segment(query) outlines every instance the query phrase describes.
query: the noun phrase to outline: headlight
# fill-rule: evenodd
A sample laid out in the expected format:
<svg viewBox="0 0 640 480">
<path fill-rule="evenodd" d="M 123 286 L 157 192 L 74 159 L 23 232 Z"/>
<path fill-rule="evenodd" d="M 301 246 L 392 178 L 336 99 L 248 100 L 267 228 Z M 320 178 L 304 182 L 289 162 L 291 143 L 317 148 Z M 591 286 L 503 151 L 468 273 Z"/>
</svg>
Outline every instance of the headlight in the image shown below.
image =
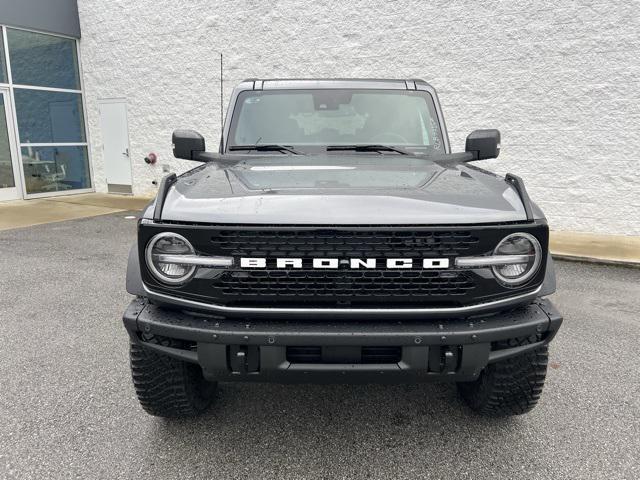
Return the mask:
<svg viewBox="0 0 640 480">
<path fill-rule="evenodd" d="M 179 263 L 179 256 L 191 256 L 195 254 L 195 250 L 186 238 L 178 234 L 170 232 L 164 232 L 154 236 L 147 245 L 145 255 L 148 268 L 157 279 L 166 284 L 175 285 L 183 284 L 190 279 L 196 270 L 196 266 L 187 263 L 183 264 Z"/>
<path fill-rule="evenodd" d="M 504 238 L 498 245 L 494 251 L 494 257 L 499 258 L 502 256 L 514 256 L 510 258 L 522 260 L 519 263 L 511 262 L 501 265 L 493 265 L 492 270 L 494 275 L 500 282 L 506 286 L 517 286 L 525 283 L 533 277 L 538 270 L 541 262 L 541 246 L 537 239 L 533 236 L 527 233 L 514 233 Z"/>
</svg>

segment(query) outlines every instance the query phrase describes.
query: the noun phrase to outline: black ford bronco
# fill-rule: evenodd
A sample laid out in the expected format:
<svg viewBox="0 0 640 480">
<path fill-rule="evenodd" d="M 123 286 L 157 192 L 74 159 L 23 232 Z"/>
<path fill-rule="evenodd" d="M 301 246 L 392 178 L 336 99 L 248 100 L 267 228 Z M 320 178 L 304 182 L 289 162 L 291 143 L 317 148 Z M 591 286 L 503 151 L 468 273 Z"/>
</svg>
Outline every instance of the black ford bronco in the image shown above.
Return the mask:
<svg viewBox="0 0 640 480">
<path fill-rule="evenodd" d="M 434 88 L 420 80 L 245 80 L 233 92 L 218 152 L 206 152 L 204 137 L 191 130 L 177 130 L 173 135 L 174 157 L 203 162 L 185 174 L 164 177 L 156 198 L 140 216 L 137 243 L 130 252 L 126 290 L 136 296 L 123 316 L 131 340 L 130 355 L 134 386 L 143 408 L 150 414 L 169 417 L 198 414 L 209 407 L 218 381 L 317 382 L 456 382 L 462 399 L 477 413 L 495 416 L 522 414 L 533 408 L 541 395 L 547 367 L 547 347 L 563 320 L 546 296 L 555 291 L 554 266 L 548 250 L 548 226 L 542 211 L 530 200 L 521 178 L 508 174 L 503 178 L 468 163 L 499 156 L 501 134 L 496 130 L 476 130 L 467 137 L 465 152 L 452 154 L 442 111 Z"/>
</svg>

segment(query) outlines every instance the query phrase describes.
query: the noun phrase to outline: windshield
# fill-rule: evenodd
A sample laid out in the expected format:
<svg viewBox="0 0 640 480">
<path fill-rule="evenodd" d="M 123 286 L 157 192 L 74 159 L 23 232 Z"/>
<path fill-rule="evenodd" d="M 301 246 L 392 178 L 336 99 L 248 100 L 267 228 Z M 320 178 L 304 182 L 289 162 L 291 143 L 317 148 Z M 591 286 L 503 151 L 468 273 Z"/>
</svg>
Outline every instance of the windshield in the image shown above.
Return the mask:
<svg viewBox="0 0 640 480">
<path fill-rule="evenodd" d="M 298 151 L 309 152 L 326 151 L 326 146 L 357 145 L 384 145 L 400 147 L 415 153 L 444 153 L 444 144 L 433 100 L 430 94 L 423 91 L 354 89 L 246 91 L 239 95 L 231 123 L 227 148 L 232 150 L 234 146 L 269 144 L 292 146 Z"/>
</svg>

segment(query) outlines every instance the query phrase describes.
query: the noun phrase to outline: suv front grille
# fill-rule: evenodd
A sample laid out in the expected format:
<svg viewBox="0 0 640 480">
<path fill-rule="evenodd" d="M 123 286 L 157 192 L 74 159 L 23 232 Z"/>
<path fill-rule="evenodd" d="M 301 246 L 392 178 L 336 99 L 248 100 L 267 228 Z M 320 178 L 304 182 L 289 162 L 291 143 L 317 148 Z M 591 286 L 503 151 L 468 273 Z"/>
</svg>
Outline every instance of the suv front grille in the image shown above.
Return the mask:
<svg viewBox="0 0 640 480">
<path fill-rule="evenodd" d="M 544 247 L 548 244 L 548 226 L 538 224 L 453 227 L 386 226 L 355 227 L 262 226 L 142 224 L 139 231 L 141 264 L 144 264 L 144 248 L 151 237 L 160 231 L 170 230 L 187 237 L 199 254 L 232 257 L 235 263 L 232 268 L 200 269 L 193 279 L 181 286 L 171 287 L 161 284 L 144 268 L 142 272 L 143 281 L 156 291 L 197 301 L 235 307 L 294 308 L 417 308 L 466 306 L 515 295 L 538 286 L 544 277 L 543 267 L 527 285 L 514 289 L 505 288 L 496 281 L 489 270 L 456 269 L 455 258 L 459 256 L 484 255 L 491 253 L 502 238 L 513 232 L 524 231 L 535 235 Z M 336 258 L 340 260 L 338 269 L 312 269 L 312 258 Z M 386 269 L 386 260 L 390 258 L 415 259 L 413 269 Z M 445 269 L 422 269 L 422 258 L 433 259 L 448 258 L 450 267 Z M 267 268 L 242 268 L 239 261 L 241 257 L 267 258 Z M 379 259 L 376 269 L 350 269 L 349 259 Z M 303 268 L 276 268 L 275 258 L 302 258 Z"/>
<path fill-rule="evenodd" d="M 463 272 L 442 272 L 431 270 L 355 270 L 342 268 L 337 270 L 291 269 L 239 270 L 223 272 L 212 284 L 228 303 L 250 305 L 277 302 L 283 305 L 301 306 L 310 301 L 318 305 L 365 306 L 375 305 L 382 301 L 413 304 L 427 297 L 450 303 L 451 298 L 468 294 L 475 286 L 472 277 Z M 453 231 L 395 230 L 386 231 L 329 229 L 304 230 L 219 230 L 212 233 L 211 240 L 216 251 L 223 255 L 238 257 L 289 258 L 421 258 L 454 256 L 465 254 L 480 240 L 468 230 Z"/>
</svg>

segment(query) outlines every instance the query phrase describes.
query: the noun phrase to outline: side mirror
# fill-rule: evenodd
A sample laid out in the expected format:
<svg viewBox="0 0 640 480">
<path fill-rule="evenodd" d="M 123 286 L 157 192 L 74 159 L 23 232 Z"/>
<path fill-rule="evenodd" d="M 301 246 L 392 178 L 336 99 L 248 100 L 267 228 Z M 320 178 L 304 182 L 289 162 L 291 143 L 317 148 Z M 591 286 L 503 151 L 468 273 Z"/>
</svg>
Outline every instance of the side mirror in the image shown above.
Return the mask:
<svg viewBox="0 0 640 480">
<path fill-rule="evenodd" d="M 204 137 L 194 130 L 175 130 L 172 135 L 173 151 L 174 156 L 177 158 L 189 160 L 197 160 L 198 155 L 205 151 L 205 141 Z"/>
<path fill-rule="evenodd" d="M 480 160 L 493 158 L 497 158 L 500 152 L 500 132 L 496 129 L 487 129 L 483 130 L 475 130 L 466 137 L 465 151 L 474 154 L 475 160 Z"/>
</svg>

